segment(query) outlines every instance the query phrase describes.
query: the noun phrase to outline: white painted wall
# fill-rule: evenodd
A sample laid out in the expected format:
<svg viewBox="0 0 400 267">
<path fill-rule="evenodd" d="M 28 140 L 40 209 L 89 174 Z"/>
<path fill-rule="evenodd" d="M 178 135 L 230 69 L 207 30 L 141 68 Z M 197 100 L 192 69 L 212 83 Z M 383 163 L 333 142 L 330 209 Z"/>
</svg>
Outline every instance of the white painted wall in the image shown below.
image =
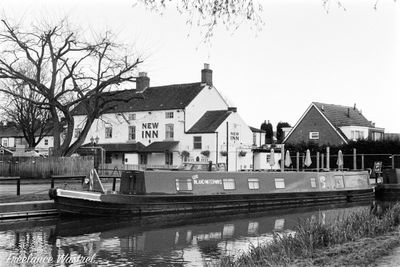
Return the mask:
<svg viewBox="0 0 400 267">
<path fill-rule="evenodd" d="M 352 139 L 352 135 L 351 132 L 354 131 L 359 131 L 363 132 L 364 139 L 368 139 L 369 129 L 368 127 L 352 126 L 342 126 L 344 127 L 340 127 L 340 129 L 345 135 L 349 140 L 354 140 Z M 357 140 L 355 139 L 354 139 L 355 142 Z"/>
<path fill-rule="evenodd" d="M 199 93 L 185 109 L 186 113 L 186 131 L 190 129 L 204 114 L 206 111 L 215 110 L 226 110 L 228 107 L 228 105 L 220 94 L 215 87 L 211 86 L 205 86 L 203 90 Z"/>
<path fill-rule="evenodd" d="M 139 163 L 139 155 L 136 153 L 126 153 L 125 156 L 125 161 L 124 159 L 125 164 L 131 164 L 138 165 Z"/>
<path fill-rule="evenodd" d="M 242 164 L 242 166 L 246 165 L 246 168 L 252 164 L 252 156 L 250 156 L 253 142 L 253 133 L 247 125 L 238 114 L 237 112 L 232 112 L 230 116 L 223 122 L 217 130 L 218 134 L 218 141 L 219 151 L 228 151 L 228 171 L 235 171 L 239 169 Z M 226 157 L 220 155 L 220 153 L 218 154 L 219 159 L 218 162 L 226 162 Z M 239 157 L 238 153 L 242 150 L 247 152 L 245 157 Z M 238 134 L 239 140 L 232 140 L 233 134 L 234 133 Z M 226 134 L 227 132 L 227 121 L 228 123 L 228 147 L 227 144 Z"/>
</svg>

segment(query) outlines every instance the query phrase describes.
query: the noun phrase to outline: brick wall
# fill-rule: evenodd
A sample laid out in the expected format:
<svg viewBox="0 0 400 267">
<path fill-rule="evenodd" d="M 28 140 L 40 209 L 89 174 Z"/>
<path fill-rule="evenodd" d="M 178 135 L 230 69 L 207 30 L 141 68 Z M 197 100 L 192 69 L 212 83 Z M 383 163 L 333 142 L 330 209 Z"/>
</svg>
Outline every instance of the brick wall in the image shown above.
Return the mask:
<svg viewBox="0 0 400 267">
<path fill-rule="evenodd" d="M 318 143 L 320 145 L 326 144 L 333 145 L 337 145 L 345 143 L 343 140 L 329 124 L 318 111 L 313 105 L 298 125 L 294 131 L 285 142 L 294 144 L 299 143 L 304 141 L 306 143 L 310 141 Z M 317 140 L 309 138 L 309 132 L 319 132 L 319 139 Z"/>
</svg>

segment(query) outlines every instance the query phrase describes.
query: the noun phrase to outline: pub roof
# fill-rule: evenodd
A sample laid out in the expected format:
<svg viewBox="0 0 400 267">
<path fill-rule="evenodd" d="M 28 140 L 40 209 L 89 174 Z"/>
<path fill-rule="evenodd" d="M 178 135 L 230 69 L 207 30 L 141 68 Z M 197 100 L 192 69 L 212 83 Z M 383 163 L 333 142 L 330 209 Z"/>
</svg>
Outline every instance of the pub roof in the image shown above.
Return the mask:
<svg viewBox="0 0 400 267">
<path fill-rule="evenodd" d="M 103 97 L 108 100 L 116 99 L 106 104 L 105 107 L 109 109 L 106 113 L 114 113 L 129 112 L 163 110 L 180 109 L 185 108 L 200 92 L 206 85 L 201 83 L 189 83 L 187 84 L 178 84 L 153 87 L 149 87 L 141 92 L 134 89 L 107 92 L 103 93 Z M 72 112 L 72 115 L 87 115 L 84 107 L 84 103 L 80 103 Z"/>
</svg>

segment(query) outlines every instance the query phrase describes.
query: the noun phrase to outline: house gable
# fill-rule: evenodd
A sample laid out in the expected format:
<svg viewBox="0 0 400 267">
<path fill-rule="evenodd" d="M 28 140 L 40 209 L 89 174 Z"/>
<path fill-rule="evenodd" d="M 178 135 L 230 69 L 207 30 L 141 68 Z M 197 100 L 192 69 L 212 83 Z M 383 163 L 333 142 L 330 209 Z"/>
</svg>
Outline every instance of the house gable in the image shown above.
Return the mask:
<svg viewBox="0 0 400 267">
<path fill-rule="evenodd" d="M 311 141 L 316 143 L 320 145 L 327 144 L 336 145 L 346 143 L 346 140 L 321 112 L 312 103 L 310 106 L 285 139 L 283 143 L 294 143 L 307 142 Z M 318 139 L 310 139 L 310 132 L 318 132 Z"/>
</svg>

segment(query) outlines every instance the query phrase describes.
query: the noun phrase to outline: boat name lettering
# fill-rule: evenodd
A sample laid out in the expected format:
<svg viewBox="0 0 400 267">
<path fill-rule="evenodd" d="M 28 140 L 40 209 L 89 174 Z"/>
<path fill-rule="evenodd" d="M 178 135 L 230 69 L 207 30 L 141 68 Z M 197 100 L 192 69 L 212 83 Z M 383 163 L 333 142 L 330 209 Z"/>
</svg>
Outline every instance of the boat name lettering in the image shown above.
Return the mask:
<svg viewBox="0 0 400 267">
<path fill-rule="evenodd" d="M 192 181 L 196 185 L 200 185 L 217 184 L 222 184 L 222 180 L 220 179 L 197 179 Z"/>
</svg>

